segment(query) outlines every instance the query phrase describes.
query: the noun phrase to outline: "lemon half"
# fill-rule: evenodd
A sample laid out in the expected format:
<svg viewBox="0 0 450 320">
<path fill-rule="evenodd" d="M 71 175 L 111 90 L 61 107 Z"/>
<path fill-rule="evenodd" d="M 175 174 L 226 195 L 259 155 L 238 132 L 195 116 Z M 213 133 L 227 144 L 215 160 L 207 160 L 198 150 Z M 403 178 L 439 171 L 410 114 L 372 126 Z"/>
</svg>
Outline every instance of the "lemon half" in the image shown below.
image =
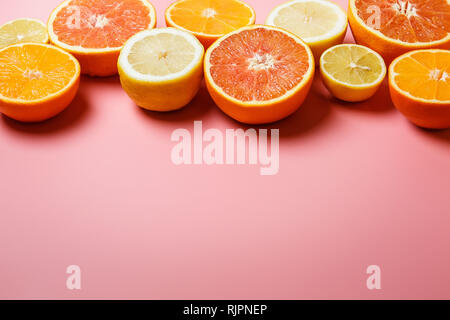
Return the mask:
<svg viewBox="0 0 450 320">
<path fill-rule="evenodd" d="M 203 66 L 204 48 L 197 38 L 187 32 L 173 28 L 163 28 L 159 29 L 146 30 L 139 33 L 128 40 L 121 52 L 118 62 L 118 68 L 122 86 L 133 101 L 142 108 L 154 111 L 171 111 L 179 109 L 188 104 L 196 95 L 200 87 L 203 76 Z"/>
</svg>

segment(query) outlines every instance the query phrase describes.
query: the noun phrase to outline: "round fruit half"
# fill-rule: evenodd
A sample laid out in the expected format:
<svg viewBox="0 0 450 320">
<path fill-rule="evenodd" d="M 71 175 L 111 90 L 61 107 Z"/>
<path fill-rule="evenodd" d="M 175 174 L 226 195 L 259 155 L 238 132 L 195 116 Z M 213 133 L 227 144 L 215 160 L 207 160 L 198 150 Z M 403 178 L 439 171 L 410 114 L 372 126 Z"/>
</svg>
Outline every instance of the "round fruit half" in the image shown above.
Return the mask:
<svg viewBox="0 0 450 320">
<path fill-rule="evenodd" d="M 411 51 L 395 59 L 390 66 L 389 71 L 389 84 L 392 100 L 395 106 L 405 117 L 418 126 L 433 129 L 439 129 L 450 128 L 450 50 L 427 49 L 429 50 L 423 50 Z"/>
<path fill-rule="evenodd" d="M 25 122 L 36 122 L 46 120 L 63 111 L 73 100 L 78 90 L 80 78 L 80 66 L 77 60 L 70 54 L 56 47 L 46 44 L 26 43 L 9 46 L 0 50 L 0 112 L 13 119 Z"/>
<path fill-rule="evenodd" d="M 119 57 L 118 66 L 121 83 L 123 88 L 134 102 L 142 108 L 154 111 L 172 111 L 182 108 L 192 100 L 199 90 L 203 76 L 203 64 L 204 48 L 197 38 L 187 32 L 173 28 L 159 28 L 161 29 L 148 30 L 140 32 L 127 41 Z"/>
<path fill-rule="evenodd" d="M 341 44 L 328 49 L 322 54 L 320 62 L 320 67 L 322 78 L 326 86 L 335 97 L 343 101 L 354 102 L 362 101 L 368 99 L 374 95 L 379 88 L 386 75 L 386 67 L 383 58 L 376 52 L 364 46 L 353 44 Z"/>
<path fill-rule="evenodd" d="M 146 0 L 66 0 L 53 11 L 48 22 L 48 29 L 51 43 L 71 53 L 80 61 L 82 73 L 94 76 L 109 76 L 117 74 L 117 60 L 124 43 L 133 35 L 143 30 L 155 28 L 156 22 L 156 15 L 154 7 Z"/>
<path fill-rule="evenodd" d="M 195 35 L 206 48 L 219 38 L 224 35 L 245 26 L 254 24 L 256 17 L 254 9 L 243 1 L 237 0 L 180 0 L 175 2 L 166 10 L 165 17 L 167 26 L 178 28 L 191 33 Z"/>
<path fill-rule="evenodd" d="M 357 43 L 370 47 L 382 55 L 387 64 L 400 55 L 412 50 L 432 48 L 450 49 L 450 2 L 446 0 L 349 0 L 349 8 L 348 12 L 350 25 Z"/>
<path fill-rule="evenodd" d="M 321 54 L 328 48 L 338 44 L 342 43 L 346 34 L 348 23 L 347 14 L 341 7 L 333 2 L 326 0 L 294 0 L 285 3 L 273 9 L 266 20 L 266 24 L 283 28 L 297 35 L 310 46 L 316 61 L 318 64 Z"/>
<path fill-rule="evenodd" d="M 242 28 L 219 39 L 208 50 L 205 56 L 205 76 L 207 87 L 214 101 L 223 112 L 238 121 L 250 124 L 260 124 L 273 122 L 283 119 L 297 110 L 304 101 L 310 89 L 313 79 L 315 70 L 314 57 L 309 47 L 298 37 L 280 28 L 269 26 L 255 25 Z"/>
<path fill-rule="evenodd" d="M 25 18 L 21 18 L 9 22 L 5 24 L 0 27 L 0 49 L 10 45 L 20 43 L 34 42 L 39 43 L 48 43 L 49 39 L 46 25 L 42 22 L 38 20 L 34 19 Z"/>
</svg>

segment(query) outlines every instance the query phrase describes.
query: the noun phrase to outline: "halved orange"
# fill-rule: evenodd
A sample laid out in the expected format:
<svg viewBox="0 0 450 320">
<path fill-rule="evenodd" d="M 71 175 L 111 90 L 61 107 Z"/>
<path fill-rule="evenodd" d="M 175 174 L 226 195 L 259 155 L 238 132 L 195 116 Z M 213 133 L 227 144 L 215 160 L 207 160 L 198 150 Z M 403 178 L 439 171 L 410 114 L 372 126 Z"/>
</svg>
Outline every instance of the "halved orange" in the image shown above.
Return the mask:
<svg viewBox="0 0 450 320">
<path fill-rule="evenodd" d="M 63 111 L 73 100 L 78 90 L 80 78 L 80 66 L 77 60 L 70 54 L 52 45 L 33 43 L 24 43 L 6 47 L 0 50 L 0 112 L 13 119 L 25 122 L 36 122 L 48 119 Z"/>
<path fill-rule="evenodd" d="M 297 36 L 277 27 L 255 25 L 242 28 L 221 38 L 210 47 L 206 53 L 204 67 L 207 87 L 214 101 L 223 112 L 238 121 L 250 124 L 260 124 L 273 122 L 283 119 L 297 110 L 305 99 L 310 89 L 314 77 L 315 67 L 313 55 L 309 47 Z"/>
<path fill-rule="evenodd" d="M 436 129 L 450 128 L 450 50 L 429 49 L 412 51 L 401 56 L 394 60 L 390 66 L 389 71 L 389 84 L 392 100 L 397 109 L 407 117 L 412 122 L 421 127 Z"/>
<path fill-rule="evenodd" d="M 450 49 L 450 2 L 446 0 L 350 0 L 348 13 L 350 26 L 357 43 L 370 47 L 382 55 L 387 64 L 400 55 L 412 50 L 432 48 Z"/>
<path fill-rule="evenodd" d="M 224 35 L 245 26 L 254 24 L 256 17 L 255 12 L 251 6 L 239 0 L 180 0 L 175 2 L 166 10 L 165 17 L 167 26 L 182 29 L 195 35 L 206 48 L 219 38 Z"/>
<path fill-rule="evenodd" d="M 80 61 L 82 73 L 94 76 L 108 76 L 117 74 L 117 62 L 120 51 L 126 41 L 132 36 L 142 30 L 155 28 L 156 22 L 156 15 L 154 7 L 146 0 L 66 0 L 53 11 L 48 22 L 48 30 L 51 42 L 71 53 Z"/>
</svg>

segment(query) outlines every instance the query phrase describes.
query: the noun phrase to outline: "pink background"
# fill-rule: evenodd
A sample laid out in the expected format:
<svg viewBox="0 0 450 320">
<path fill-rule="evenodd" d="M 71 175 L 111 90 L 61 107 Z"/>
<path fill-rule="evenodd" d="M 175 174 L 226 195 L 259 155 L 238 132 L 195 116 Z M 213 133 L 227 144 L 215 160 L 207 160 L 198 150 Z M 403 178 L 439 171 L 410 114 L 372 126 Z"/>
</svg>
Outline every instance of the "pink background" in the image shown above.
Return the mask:
<svg viewBox="0 0 450 320">
<path fill-rule="evenodd" d="M 170 160 L 171 134 L 177 128 L 192 129 L 194 120 L 203 120 L 203 128 L 242 128 L 215 107 L 204 88 L 190 105 L 182 111 L 166 114 L 145 112 L 136 107 L 122 90 L 117 78 L 96 79 L 83 77 L 79 94 L 69 109 L 56 118 L 39 125 L 23 125 L 0 115 L 0 298 L 64 298 L 211 299 L 308 299 L 450 298 L 450 131 L 424 131 L 409 123 L 394 108 L 390 101 L 386 83 L 371 101 L 357 104 L 342 103 L 332 99 L 317 76 L 307 102 L 292 117 L 268 127 L 280 129 L 280 173 L 274 177 L 259 176 L 259 166 L 174 166 Z M 60 0 L 1 1 L 0 24 L 18 17 L 33 17 L 45 20 Z M 66 267 L 73 263 L 82 268 L 82 291 L 66 290 Z M 380 265 L 382 272 L 382 291 L 369 291 L 366 287 L 366 267 L 373 264 Z M 255 7 L 259 23 L 263 22 L 270 9 L 282 1 L 247 0 Z M 170 1 L 153 1 L 158 13 L 159 26 L 164 26 L 163 14 Z M 353 41 L 349 31 L 347 42 Z"/>
</svg>

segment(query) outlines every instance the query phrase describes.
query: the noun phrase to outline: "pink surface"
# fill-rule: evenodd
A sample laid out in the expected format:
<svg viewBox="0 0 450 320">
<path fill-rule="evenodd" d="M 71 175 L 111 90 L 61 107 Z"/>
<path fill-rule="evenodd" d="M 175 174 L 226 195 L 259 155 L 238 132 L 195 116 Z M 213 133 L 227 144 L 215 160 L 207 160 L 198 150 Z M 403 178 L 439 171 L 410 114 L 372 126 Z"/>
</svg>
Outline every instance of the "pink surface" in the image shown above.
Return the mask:
<svg viewBox="0 0 450 320">
<path fill-rule="evenodd" d="M 203 120 L 203 128 L 238 128 L 242 126 L 219 112 L 203 88 L 193 103 L 180 112 L 161 114 L 142 111 L 133 104 L 122 90 L 117 78 L 97 79 L 83 77 L 79 94 L 69 109 L 56 118 L 39 125 L 23 125 L 0 115 L 0 298 L 50 298 L 243 299 L 450 298 L 450 131 L 424 131 L 412 125 L 396 111 L 390 101 L 386 83 L 371 101 L 358 104 L 345 104 L 332 99 L 317 76 L 307 102 L 292 117 L 268 127 L 280 129 L 280 173 L 275 176 L 260 176 L 258 166 L 175 166 L 171 161 L 171 133 L 178 128 L 192 129 L 194 120 Z M 59 0 L 1 2 L 0 23 L 19 17 L 33 17 L 45 20 Z M 74 263 L 82 269 L 82 291 L 66 290 L 66 268 Z M 369 291 L 366 287 L 366 268 L 374 263 L 382 269 L 382 290 Z M 279 1 L 248 0 L 256 9 L 259 24 Z M 170 1 L 154 1 L 160 26 L 164 26 L 163 14 Z M 353 41 L 349 32 L 346 42 Z"/>
</svg>

